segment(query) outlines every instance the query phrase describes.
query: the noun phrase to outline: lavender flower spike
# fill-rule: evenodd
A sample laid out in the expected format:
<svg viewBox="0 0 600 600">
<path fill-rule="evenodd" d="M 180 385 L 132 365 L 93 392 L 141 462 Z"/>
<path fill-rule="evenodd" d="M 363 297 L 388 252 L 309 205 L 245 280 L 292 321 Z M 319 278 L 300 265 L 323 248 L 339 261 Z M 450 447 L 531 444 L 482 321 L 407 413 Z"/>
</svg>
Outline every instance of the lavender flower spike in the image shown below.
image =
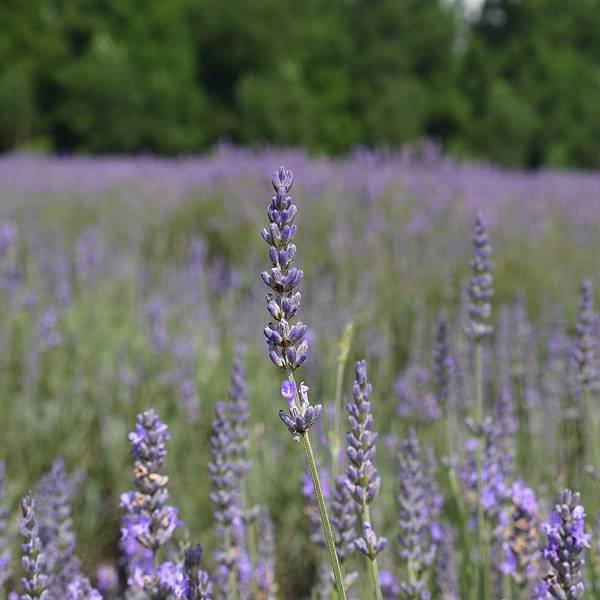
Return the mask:
<svg viewBox="0 0 600 600">
<path fill-rule="evenodd" d="M 49 600 L 50 596 L 47 587 L 47 578 L 45 574 L 45 560 L 42 552 L 38 526 L 36 521 L 35 512 L 35 501 L 30 492 L 21 503 L 22 513 L 23 516 L 21 521 L 20 528 L 26 542 L 22 543 L 23 556 L 22 561 L 26 574 L 22 579 L 22 583 L 25 593 L 20 596 L 20 600 Z"/>
<path fill-rule="evenodd" d="M 212 600 L 213 587 L 208 574 L 200 568 L 200 563 L 202 555 L 202 548 L 199 544 L 186 549 L 184 553 L 184 582 L 181 594 L 178 597 L 182 600 Z"/>
<path fill-rule="evenodd" d="M 448 415 L 448 408 L 447 404 L 449 392 L 449 387 L 452 370 L 452 361 L 449 355 L 448 330 L 448 325 L 446 320 L 441 314 L 438 318 L 435 329 L 435 338 L 433 352 L 433 369 L 435 388 L 436 404 Z"/>
<path fill-rule="evenodd" d="M 489 322 L 492 309 L 490 301 L 494 294 L 492 270 L 493 264 L 490 260 L 492 251 L 482 215 L 478 214 L 474 224 L 472 240 L 472 257 L 469 263 L 472 273 L 468 291 L 470 300 L 468 305 L 469 319 L 466 329 L 466 333 L 474 342 L 479 343 L 485 338 L 490 336 L 493 329 Z"/>
<path fill-rule="evenodd" d="M 177 509 L 169 504 L 168 477 L 161 472 L 166 456 L 166 442 L 170 437 L 166 426 L 159 418 L 154 410 L 147 410 L 137 416 L 136 429 L 129 436 L 131 452 L 134 457 L 135 490 L 121 495 L 121 507 L 126 510 L 121 531 L 121 546 L 125 551 L 128 560 L 129 584 L 144 591 L 151 598 L 160 598 L 174 591 L 174 585 L 181 576 L 180 568 L 169 562 L 158 564 L 157 553 L 159 549 L 170 541 L 176 528 L 182 526 L 177 517 Z"/>
<path fill-rule="evenodd" d="M 370 397 L 372 392 L 372 386 L 367 380 L 367 364 L 364 359 L 355 363 L 355 381 L 353 387 L 353 402 L 346 405 L 349 416 L 350 431 L 347 435 L 347 455 L 349 462 L 347 469 L 347 486 L 353 498 L 361 511 L 371 503 L 379 491 L 381 484 L 381 480 L 378 472 L 373 463 L 376 453 L 375 443 L 378 435 L 373 431 L 374 423 L 371 411 Z"/>
<path fill-rule="evenodd" d="M 388 541 L 384 538 L 377 538 L 371 526 L 369 506 L 379 492 L 381 481 L 379 474 L 373 463 L 376 453 L 375 443 L 378 435 L 373 431 L 374 423 L 371 411 L 370 397 L 372 392 L 372 386 L 367 380 L 367 364 L 364 359 L 355 364 L 355 381 L 353 387 L 353 402 L 347 404 L 349 419 L 350 431 L 347 435 L 348 446 L 347 451 L 348 465 L 346 473 L 346 482 L 348 489 L 360 512 L 362 523 L 363 535 L 355 541 L 356 548 L 374 562 L 378 553 L 386 547 Z"/>
<path fill-rule="evenodd" d="M 233 451 L 232 435 L 227 403 L 217 403 L 215 407 L 216 416 L 213 422 L 210 446 L 211 460 L 208 466 L 210 473 L 212 488 L 210 498 L 215 507 L 214 518 L 217 524 L 217 532 L 220 542 L 215 556 L 219 566 L 217 580 L 218 587 L 225 597 L 232 592 L 231 588 L 236 587 L 238 555 L 234 544 L 236 523 L 239 518 L 240 507 L 237 480 L 236 466 L 232 459 Z"/>
<path fill-rule="evenodd" d="M 594 368 L 594 329 L 596 318 L 593 309 L 593 290 L 591 281 L 585 278 L 581 283 L 579 310 L 576 322 L 576 336 L 573 355 L 577 367 L 579 383 L 583 386 L 588 386 L 594 381 L 596 374 Z"/>
<path fill-rule="evenodd" d="M 562 494 L 552 513 L 550 520 L 541 526 L 548 539 L 547 544 L 543 551 L 543 556 L 549 561 L 552 568 L 545 580 L 547 590 L 551 597 L 560 600 L 575 600 L 584 596 L 585 589 L 584 582 L 585 561 L 583 557 L 586 548 L 590 547 L 591 535 L 584 533 L 585 519 L 586 515 L 584 509 L 580 504 L 580 495 L 567 489 Z"/>
<path fill-rule="evenodd" d="M 316 463 L 308 434 L 309 428 L 319 420 L 322 409 L 321 405 L 311 406 L 308 397 L 308 387 L 302 383 L 299 390 L 296 385 L 293 372 L 305 361 L 308 353 L 308 343 L 303 338 L 308 327 L 301 322 L 290 324 L 299 311 L 301 295 L 296 289 L 303 279 L 303 272 L 293 265 L 297 250 L 293 242 L 297 229 L 294 223 L 297 210 L 289 194 L 293 181 L 293 173 L 283 166 L 272 174 L 272 182 L 275 192 L 267 209 L 269 228 L 262 230 L 262 236 L 269 246 L 269 257 L 272 265 L 270 270 L 261 273 L 262 281 L 272 290 L 267 296 L 267 309 L 273 320 L 264 329 L 270 359 L 280 369 L 289 372 L 287 380 L 282 383 L 281 392 L 288 403 L 289 412 L 279 411 L 279 417 L 297 441 L 302 441 L 317 500 L 330 561 L 336 584 L 336 590 L 340 600 L 346 600 L 344 583 Z"/>
<path fill-rule="evenodd" d="M 268 324 L 264 330 L 270 357 L 273 363 L 281 369 L 293 371 L 299 367 L 307 357 L 308 347 L 306 340 L 302 341 L 307 328 L 301 321 L 291 326 L 291 321 L 299 310 L 301 297 L 300 292 L 294 290 L 303 280 L 303 272 L 292 265 L 297 251 L 293 242 L 297 229 L 293 222 L 298 210 L 288 193 L 292 187 L 293 173 L 282 166 L 273 174 L 272 181 L 275 193 L 268 208 L 269 229 L 262 229 L 262 236 L 269 246 L 269 255 L 272 265 L 271 271 L 264 271 L 261 275 L 264 282 L 273 291 L 267 295 L 267 310 L 275 321 Z"/>
<path fill-rule="evenodd" d="M 260 539 L 259 556 L 256 571 L 256 578 L 258 590 L 258 596 L 259 600 L 276 600 L 278 587 L 275 578 L 275 540 L 273 528 L 273 524 L 267 511 L 265 510 L 260 517 L 259 526 L 259 535 Z"/>
<path fill-rule="evenodd" d="M 400 533 L 399 539 L 401 549 L 400 554 L 407 567 L 409 576 L 400 583 L 403 598 L 427 598 L 430 594 L 428 587 L 429 576 L 436 557 L 438 541 L 436 534 L 440 528 L 436 522 L 442 500 L 437 492 L 433 477 L 430 477 L 421 460 L 421 451 L 414 429 L 410 429 L 408 437 L 402 444 L 402 454 L 400 464 L 400 492 L 398 496 Z"/>
</svg>

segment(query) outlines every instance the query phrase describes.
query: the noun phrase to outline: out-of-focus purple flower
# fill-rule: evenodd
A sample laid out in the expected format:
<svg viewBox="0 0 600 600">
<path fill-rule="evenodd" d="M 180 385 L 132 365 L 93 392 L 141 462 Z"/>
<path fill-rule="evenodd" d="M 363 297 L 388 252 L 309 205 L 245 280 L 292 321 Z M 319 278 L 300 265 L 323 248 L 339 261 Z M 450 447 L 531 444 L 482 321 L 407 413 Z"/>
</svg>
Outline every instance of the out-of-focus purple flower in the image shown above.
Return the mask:
<svg viewBox="0 0 600 600">
<path fill-rule="evenodd" d="M 176 597 L 182 600 L 212 600 L 213 588 L 209 574 L 200 568 L 202 553 L 202 548 L 199 544 L 186 549 L 184 553 L 184 579 L 181 591 Z"/>
<path fill-rule="evenodd" d="M 441 498 L 434 480 L 421 458 L 421 451 L 414 429 L 410 429 L 407 439 L 403 442 L 399 468 L 399 479 L 400 491 L 398 495 L 400 537 L 400 555 L 411 576 L 399 582 L 403 597 L 410 598 L 429 598 L 430 594 L 427 581 L 434 562 L 439 541 L 440 526 L 437 522 L 441 505 Z"/>
<path fill-rule="evenodd" d="M 50 600 L 50 595 L 47 588 L 48 580 L 45 569 L 45 558 L 43 553 L 39 536 L 39 529 L 36 521 L 35 510 L 35 501 L 30 493 L 21 503 L 22 515 L 20 529 L 25 541 L 22 545 L 22 562 L 25 574 L 21 581 L 25 593 L 21 595 L 21 600 Z"/>
<path fill-rule="evenodd" d="M 481 477 L 482 481 L 480 498 L 483 508 L 484 514 L 492 523 L 496 523 L 504 501 L 507 495 L 506 464 L 501 441 L 503 433 L 502 425 L 498 421 L 487 418 L 477 429 L 477 434 L 484 439 L 483 458 L 481 468 Z M 471 511 L 473 518 L 473 524 L 476 524 L 478 493 L 478 480 L 477 459 L 478 439 L 469 437 L 465 444 L 465 459 L 459 470 L 459 474 L 464 486 L 466 503 Z"/>
<path fill-rule="evenodd" d="M 62 341 L 62 337 L 58 329 L 59 313 L 55 306 L 48 306 L 42 313 L 37 323 L 36 330 L 36 339 L 39 351 L 42 351 L 59 346 Z"/>
<path fill-rule="evenodd" d="M 162 300 L 156 298 L 146 303 L 145 313 L 149 324 L 154 352 L 159 355 L 164 353 L 167 349 L 169 345 L 169 338 L 166 326 L 166 307 Z"/>
<path fill-rule="evenodd" d="M 372 392 L 372 387 L 367 378 L 367 364 L 364 359 L 355 363 L 355 380 L 353 386 L 353 401 L 347 404 L 350 431 L 347 435 L 347 451 L 348 465 L 346 471 L 346 484 L 351 496 L 354 500 L 360 513 L 362 524 L 362 537 L 358 537 L 355 541 L 356 548 L 372 560 L 387 546 L 387 538 L 377 538 L 367 517 L 368 513 L 368 508 L 378 493 L 381 485 L 381 479 L 374 464 L 377 435 L 374 431 L 374 421 L 371 409 L 370 397 Z"/>
<path fill-rule="evenodd" d="M 18 231 L 16 225 L 11 222 L 5 222 L 0 224 L 0 290 L 5 290 L 11 293 L 15 292 L 19 286 L 22 276 L 18 253 Z"/>
<path fill-rule="evenodd" d="M 590 546 L 591 535 L 585 532 L 585 511 L 580 502 L 580 494 L 565 490 L 562 494 L 551 515 L 550 520 L 542 524 L 542 529 L 547 537 L 547 543 L 543 550 L 543 557 L 549 561 L 551 569 L 545 580 L 550 596 L 557 599 L 575 600 L 584 596 L 585 552 Z"/>
<path fill-rule="evenodd" d="M 273 525 L 268 513 L 265 509 L 261 514 L 259 522 L 259 555 L 256 570 L 256 579 L 259 600 L 276 600 L 278 588 L 275 577 L 275 561 L 276 557 L 275 548 L 275 541 Z"/>
<path fill-rule="evenodd" d="M 344 563 L 347 558 L 353 554 L 355 548 L 354 541 L 356 538 L 356 514 L 354 501 L 348 489 L 345 477 L 340 475 L 336 477 L 331 504 L 331 523 L 338 556 L 340 563 Z"/>
<path fill-rule="evenodd" d="M 581 386 L 585 387 L 591 385 L 596 378 L 597 374 L 595 368 L 594 359 L 596 342 L 594 338 L 594 329 L 596 322 L 596 316 L 593 309 L 593 288 L 590 280 L 584 279 L 581 283 L 579 310 L 576 322 L 576 333 L 573 351 L 573 357 L 577 367 L 578 379 Z"/>
<path fill-rule="evenodd" d="M 437 409 L 444 410 L 447 415 L 448 406 L 449 388 L 453 365 L 450 355 L 448 337 L 448 325 L 446 319 L 440 314 L 437 321 L 434 335 L 433 358 L 433 371 Z"/>
<path fill-rule="evenodd" d="M 10 566 L 11 560 L 10 544 L 6 536 L 6 532 L 8 511 L 4 504 L 5 498 L 6 474 L 5 463 L 0 461 L 0 594 L 5 591 L 4 587 L 7 581 L 11 576 Z"/>
<path fill-rule="evenodd" d="M 397 580 L 393 573 L 389 570 L 383 569 L 380 573 L 381 590 L 383 595 L 384 600 L 397 600 L 400 595 L 401 590 Z"/>
<path fill-rule="evenodd" d="M 469 317 L 469 322 L 466 329 L 466 333 L 474 342 L 478 343 L 491 335 L 493 329 L 490 320 L 492 312 L 491 300 L 494 294 L 492 270 L 493 264 L 490 259 L 492 250 L 484 223 L 482 215 L 478 213 L 474 225 L 472 239 L 472 257 L 469 263 L 471 270 L 471 278 L 468 290 L 470 302 L 468 307 Z"/>
<path fill-rule="evenodd" d="M 246 376 L 242 356 L 242 350 L 238 349 L 235 355 L 231 374 L 229 392 L 229 409 L 231 421 L 231 439 L 232 457 L 235 463 L 235 471 L 237 476 L 242 484 L 249 470 L 248 451 L 249 440 L 248 435 L 249 405 L 248 407 Z"/>
<path fill-rule="evenodd" d="M 80 561 L 76 553 L 76 541 L 71 513 L 71 502 L 79 484 L 78 476 L 69 477 L 63 460 L 59 458 L 54 461 L 50 470 L 42 479 L 38 487 L 38 507 L 37 514 L 40 538 L 46 561 L 46 571 L 49 577 L 48 582 L 48 590 L 52 597 L 65 597 L 69 592 L 69 587 L 73 581 L 78 581 L 77 588 L 81 593 L 88 588 L 93 591 L 87 579 L 80 573 Z"/>
<path fill-rule="evenodd" d="M 102 260 L 102 253 L 100 231 L 95 227 L 90 227 L 85 229 L 76 243 L 75 256 L 75 269 L 79 280 L 85 285 L 93 285 L 96 281 Z"/>
<path fill-rule="evenodd" d="M 166 442 L 169 438 L 167 426 L 162 423 L 154 410 L 147 410 L 137 416 L 135 431 L 129 434 L 132 454 L 134 458 L 135 490 L 121 495 L 121 507 L 127 512 L 122 521 L 120 546 L 126 556 L 129 585 L 139 588 L 152 597 L 156 597 L 173 591 L 171 583 L 182 576 L 181 568 L 169 563 L 158 564 L 157 551 L 170 541 L 176 528 L 183 526 L 178 519 L 177 509 L 169 504 L 168 477 L 161 473 L 166 456 Z"/>
<path fill-rule="evenodd" d="M 102 596 L 99 591 L 92 587 L 89 580 L 83 575 L 79 574 L 73 578 L 68 582 L 66 592 L 64 596 L 50 596 L 53 597 L 62 597 L 68 600 L 102 600 Z"/>
<path fill-rule="evenodd" d="M 535 493 L 531 488 L 526 487 L 521 480 L 517 480 L 512 486 L 509 492 L 510 501 L 503 512 L 501 525 L 502 553 L 502 560 L 499 566 L 500 571 L 510 576 L 523 592 L 528 588 L 529 593 L 539 581 L 540 577 L 541 542 L 540 537 L 539 508 Z"/>
<path fill-rule="evenodd" d="M 440 417 L 440 406 L 438 403 L 438 396 L 430 391 L 430 383 L 431 377 L 428 369 L 416 365 L 408 367 L 395 383 L 395 392 L 398 397 L 397 412 L 398 416 L 405 418 L 408 417 L 418 417 L 428 421 L 436 419 Z"/>
<path fill-rule="evenodd" d="M 441 529 L 439 545 L 437 550 L 434 568 L 435 570 L 435 580 L 439 595 L 440 600 L 458 600 L 460 597 L 460 589 L 458 577 L 458 567 L 456 541 L 456 534 L 453 528 L 446 524 L 442 524 Z"/>
<path fill-rule="evenodd" d="M 100 563 L 96 569 L 96 577 L 97 587 L 100 592 L 110 597 L 116 594 L 119 588 L 119 575 L 115 565 L 107 563 Z"/>
<path fill-rule="evenodd" d="M 231 424 L 228 403 L 216 403 L 215 408 L 215 418 L 213 422 L 210 446 L 211 460 L 208 466 L 210 474 L 212 488 L 210 498 L 214 505 L 214 516 L 217 526 L 217 535 L 219 539 L 219 547 L 215 553 L 215 557 L 219 566 L 216 581 L 220 592 L 226 597 L 232 593 L 230 587 L 237 584 L 240 553 L 235 544 L 235 528 L 240 520 L 240 505 L 238 479 L 236 472 L 236 465 L 232 459 L 233 451 Z"/>
</svg>

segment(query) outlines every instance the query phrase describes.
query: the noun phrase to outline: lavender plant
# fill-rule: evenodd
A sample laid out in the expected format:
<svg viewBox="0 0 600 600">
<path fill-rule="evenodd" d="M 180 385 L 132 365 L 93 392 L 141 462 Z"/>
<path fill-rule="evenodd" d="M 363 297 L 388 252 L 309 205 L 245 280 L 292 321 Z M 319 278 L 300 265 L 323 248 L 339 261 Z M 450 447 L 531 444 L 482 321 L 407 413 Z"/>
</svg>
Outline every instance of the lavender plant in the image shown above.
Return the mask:
<svg viewBox="0 0 600 600">
<path fill-rule="evenodd" d="M 22 517 L 20 525 L 20 529 L 25 541 L 22 545 L 22 562 L 26 575 L 21 579 L 24 593 L 20 596 L 20 600 L 50 600 L 51 596 L 47 588 L 48 582 L 45 564 L 45 557 L 42 551 L 38 525 L 36 520 L 35 509 L 35 500 L 29 493 L 21 503 Z"/>
<path fill-rule="evenodd" d="M 521 595 L 527 593 L 531 594 L 539 581 L 541 569 L 540 560 L 541 559 L 539 509 L 535 492 L 520 480 L 516 480 L 510 490 L 510 502 L 505 509 L 501 525 L 503 542 L 502 547 L 502 560 L 499 567 L 519 588 Z"/>
<path fill-rule="evenodd" d="M 399 474 L 400 490 L 398 496 L 400 536 L 400 555 L 405 566 L 406 578 L 399 582 L 402 597 L 408 599 L 418 598 L 425 599 L 431 596 L 432 569 L 437 551 L 440 529 L 437 521 L 441 507 L 441 499 L 434 478 L 427 471 L 421 459 L 421 450 L 414 429 L 410 429 L 407 440 L 402 443 Z"/>
<path fill-rule="evenodd" d="M 387 546 L 387 538 L 377 538 L 371 524 L 370 506 L 381 488 L 381 479 L 374 464 L 377 435 L 374 431 L 374 420 L 371 411 L 370 397 L 373 389 L 367 378 L 367 363 L 363 360 L 355 364 L 355 380 L 353 386 L 353 402 L 347 404 L 350 430 L 347 436 L 347 454 L 348 464 L 346 472 L 346 484 L 359 512 L 362 535 L 356 538 L 355 543 L 356 549 L 368 558 L 374 596 L 381 600 L 382 596 L 379 572 L 376 557 Z"/>
<path fill-rule="evenodd" d="M 239 568 L 239 549 L 236 545 L 235 529 L 240 519 L 239 508 L 239 493 L 236 466 L 232 458 L 234 451 L 230 418 L 227 403 L 216 403 L 215 408 L 215 418 L 213 422 L 210 445 L 211 459 L 209 466 L 212 490 L 210 494 L 210 498 L 214 505 L 214 518 L 217 524 L 217 533 L 219 540 L 219 547 L 215 555 L 218 565 L 217 582 L 221 596 L 225 598 L 234 598 L 238 584 Z"/>
<path fill-rule="evenodd" d="M 282 382 L 281 392 L 289 407 L 289 412 L 280 411 L 279 416 L 295 439 L 301 439 L 315 490 L 339 600 L 345 600 L 346 594 L 330 522 L 308 433 L 309 429 L 319 420 L 322 408 L 320 404 L 311 405 L 308 398 L 308 388 L 302 382 L 298 390 L 293 373 L 306 359 L 308 352 L 307 340 L 301 341 L 308 327 L 300 322 L 290 326 L 290 322 L 300 310 L 301 293 L 295 290 L 303 278 L 303 272 L 293 265 L 297 247 L 293 243 L 297 229 L 294 221 L 297 210 L 289 194 L 293 181 L 293 173 L 281 166 L 279 170 L 273 173 L 272 182 L 275 192 L 268 208 L 269 229 L 262 229 L 262 236 L 269 246 L 269 255 L 272 265 L 272 269 L 261 273 L 262 281 L 273 291 L 267 295 L 267 310 L 275 322 L 269 323 L 264 330 L 271 361 L 279 368 L 289 373 L 288 379 Z"/>
<path fill-rule="evenodd" d="M 553 511 L 549 521 L 542 524 L 542 529 L 547 537 L 547 543 L 543 550 L 543 556 L 550 563 L 551 569 L 545 580 L 546 597 L 561 600 L 575 600 L 584 596 L 585 590 L 584 576 L 585 572 L 585 550 L 590 547 L 591 534 L 585 533 L 585 511 L 580 502 L 580 494 L 567 489 L 563 491 Z"/>
<path fill-rule="evenodd" d="M 573 358 L 576 366 L 578 386 L 577 394 L 582 402 L 589 426 L 590 432 L 589 438 L 594 460 L 594 469 L 600 469 L 600 444 L 596 410 L 592 403 L 592 386 L 597 378 L 595 359 L 595 350 L 597 342 L 594 336 L 594 328 L 597 320 L 593 305 L 593 288 L 590 280 L 584 279 L 581 283 L 579 309 L 576 322 L 576 332 L 573 350 Z M 583 445 L 585 441 L 578 442 Z"/>
<path fill-rule="evenodd" d="M 161 472 L 166 458 L 166 441 L 170 438 L 167 426 L 161 421 L 154 410 L 147 410 L 137 416 L 135 431 L 130 433 L 131 453 L 134 458 L 135 490 L 122 494 L 121 499 L 121 506 L 126 512 L 122 520 L 121 537 L 121 547 L 124 552 L 127 563 L 128 583 L 132 588 L 141 590 L 152 600 L 161 600 L 173 592 L 182 579 L 181 565 L 174 564 L 170 561 L 160 562 L 158 552 L 170 542 L 176 528 L 181 527 L 177 508 L 169 504 L 168 477 Z"/>
<path fill-rule="evenodd" d="M 84 589 L 89 589 L 88 595 L 94 593 L 89 583 L 80 571 L 80 562 L 76 552 L 76 541 L 71 512 L 71 501 L 78 484 L 77 477 L 70 478 L 67 474 L 63 458 L 54 461 L 50 470 L 41 481 L 38 487 L 38 507 L 37 514 L 40 538 L 45 556 L 49 593 L 54 597 L 66 597 L 70 592 L 69 587 L 73 582 L 77 582 L 77 587 L 73 593 L 84 593 Z"/>
<path fill-rule="evenodd" d="M 492 308 L 490 301 L 494 294 L 491 256 L 492 250 L 484 223 L 482 215 L 478 214 L 474 223 L 472 239 L 472 257 L 469 263 L 471 270 L 470 284 L 468 289 L 469 299 L 468 311 L 469 319 L 466 330 L 466 335 L 473 341 L 475 348 L 475 400 L 473 416 L 475 430 L 483 424 L 484 410 L 483 358 L 483 341 L 491 336 L 493 329 L 490 323 Z M 484 509 L 482 500 L 483 484 L 482 464 L 483 460 L 483 444 L 480 443 L 476 455 L 477 464 L 478 516 L 477 522 L 481 583 L 485 597 L 490 597 L 489 564 Z"/>
<path fill-rule="evenodd" d="M 276 600 L 278 587 L 276 582 L 275 573 L 275 562 L 276 556 L 274 531 L 273 524 L 267 511 L 263 511 L 260 516 L 259 526 L 260 538 L 259 556 L 256 569 L 256 576 L 258 592 L 257 596 L 257 600 Z"/>
</svg>

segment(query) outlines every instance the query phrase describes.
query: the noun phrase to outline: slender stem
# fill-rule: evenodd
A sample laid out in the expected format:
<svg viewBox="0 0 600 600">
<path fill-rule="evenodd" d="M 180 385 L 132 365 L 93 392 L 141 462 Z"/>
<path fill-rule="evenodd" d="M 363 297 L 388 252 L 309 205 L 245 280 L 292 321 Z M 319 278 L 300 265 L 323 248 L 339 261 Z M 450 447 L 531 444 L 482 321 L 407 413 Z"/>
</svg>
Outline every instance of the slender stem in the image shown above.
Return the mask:
<svg viewBox="0 0 600 600">
<path fill-rule="evenodd" d="M 477 522 L 480 568 L 480 587 L 483 592 L 483 596 L 485 600 L 491 599 L 491 588 L 489 576 L 488 554 L 485 530 L 485 516 L 482 503 L 483 485 L 483 464 L 484 442 L 483 437 L 479 441 L 477 455 Z M 475 421 L 478 426 L 482 424 L 484 411 L 483 404 L 483 350 L 481 342 L 477 342 L 475 346 Z"/>
<path fill-rule="evenodd" d="M 320 482 L 317 468 L 309 438 L 308 432 L 304 432 L 301 437 L 314 488 L 323 527 L 327 547 L 336 585 L 339 600 L 346 600 L 346 596 L 341 569 L 337 555 L 331 526 L 327 512 L 327 509 Z"/>
<path fill-rule="evenodd" d="M 343 377 L 345 369 L 345 362 L 338 362 L 334 403 L 335 410 L 334 427 L 330 439 L 330 448 L 332 464 L 332 474 L 334 480 L 337 473 L 339 455 L 341 447 L 341 431 L 342 396 Z"/>
<path fill-rule="evenodd" d="M 379 571 L 376 558 L 370 559 L 368 559 L 370 576 L 373 590 L 374 590 L 376 600 L 383 600 Z M 362 519 L 363 523 L 367 522 L 369 523 L 371 522 L 369 505 L 365 504 L 363 508 L 362 515 Z"/>
</svg>

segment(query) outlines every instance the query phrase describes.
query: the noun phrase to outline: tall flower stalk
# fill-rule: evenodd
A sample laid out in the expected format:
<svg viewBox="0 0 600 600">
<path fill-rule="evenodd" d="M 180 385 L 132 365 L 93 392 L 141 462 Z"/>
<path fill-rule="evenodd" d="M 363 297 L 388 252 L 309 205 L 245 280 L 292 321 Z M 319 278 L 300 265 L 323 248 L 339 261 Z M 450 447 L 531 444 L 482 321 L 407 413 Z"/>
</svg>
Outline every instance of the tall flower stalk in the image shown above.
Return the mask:
<svg viewBox="0 0 600 600">
<path fill-rule="evenodd" d="M 371 411 L 370 397 L 373 389 L 367 379 L 367 363 L 363 360 L 355 364 L 355 379 L 353 387 L 353 402 L 347 404 L 349 416 L 350 431 L 347 436 L 347 452 L 348 464 L 346 473 L 348 489 L 358 508 L 363 534 L 355 540 L 356 549 L 367 557 L 370 571 L 373 592 L 378 600 L 382 600 L 381 582 L 376 557 L 387 545 L 387 538 L 377 538 L 371 524 L 370 505 L 378 493 L 381 485 L 381 479 L 374 463 L 377 435 L 374 431 L 374 420 Z"/>
<path fill-rule="evenodd" d="M 262 272 L 261 277 L 271 291 L 267 297 L 267 309 L 273 320 L 264 329 L 270 360 L 279 368 L 289 374 L 282 384 L 281 391 L 288 404 L 289 412 L 280 411 L 279 416 L 294 438 L 302 442 L 314 487 L 339 600 L 345 600 L 346 596 L 340 564 L 337 556 L 333 534 L 308 432 L 311 426 L 319 420 L 322 408 L 320 404 L 311 405 L 308 398 L 308 387 L 302 383 L 298 389 L 293 373 L 306 359 L 308 352 L 308 343 L 303 338 L 307 328 L 302 322 L 290 324 L 300 309 L 301 295 L 297 289 L 303 278 L 303 272 L 293 265 L 297 249 L 293 242 L 297 229 L 294 223 L 297 209 L 289 195 L 293 182 L 293 173 L 282 165 L 279 170 L 273 173 L 272 182 L 275 191 L 267 210 L 270 228 L 262 230 L 262 237 L 269 246 L 270 270 Z"/>
<path fill-rule="evenodd" d="M 42 550 L 38 526 L 35 513 L 35 501 L 30 493 L 21 503 L 22 515 L 20 529 L 25 541 L 22 545 L 23 556 L 22 563 L 26 573 L 22 580 L 22 584 L 25 592 L 20 596 L 20 600 L 49 600 L 48 581 L 45 566 L 45 557 Z"/>
<path fill-rule="evenodd" d="M 177 508 L 169 504 L 168 477 L 161 472 L 166 458 L 166 442 L 170 437 L 167 427 L 159 418 L 155 410 L 147 410 L 137 416 L 135 431 L 130 433 L 131 453 L 134 458 L 134 490 L 121 495 L 121 507 L 126 510 L 121 529 L 121 546 L 125 552 L 128 563 L 128 584 L 139 589 L 151 600 L 160 600 L 173 591 L 173 582 L 180 574 L 180 567 L 168 561 L 159 564 L 158 551 L 170 542 L 177 527 L 181 527 Z"/>
<path fill-rule="evenodd" d="M 578 394 L 583 402 L 583 409 L 586 413 L 591 432 L 590 438 L 595 468 L 597 475 L 600 468 L 600 449 L 598 437 L 599 433 L 596 412 L 592 403 L 591 392 L 592 385 L 596 379 L 597 375 L 594 363 L 595 359 L 595 349 L 594 330 L 596 319 L 593 308 L 593 288 L 590 280 L 584 279 L 581 283 L 579 309 L 576 321 L 576 332 L 573 354 L 574 361 L 577 369 Z"/>
<path fill-rule="evenodd" d="M 468 291 L 469 299 L 468 309 L 469 319 L 466 329 L 467 334 L 474 344 L 475 360 L 475 401 L 473 415 L 474 424 L 476 429 L 482 426 L 484 414 L 483 350 L 483 343 L 491 334 L 493 330 L 490 320 L 492 311 L 491 300 L 494 294 L 492 270 L 493 265 L 490 259 L 492 250 L 482 216 L 478 214 L 474 224 L 472 239 L 472 257 L 469 263 L 471 270 L 471 277 Z M 478 494 L 478 515 L 477 522 L 479 554 L 481 573 L 481 585 L 485 598 L 490 598 L 491 588 L 489 577 L 489 559 L 485 528 L 485 519 L 482 501 L 482 489 L 483 485 L 482 476 L 483 445 L 480 439 L 477 455 Z"/>
</svg>

